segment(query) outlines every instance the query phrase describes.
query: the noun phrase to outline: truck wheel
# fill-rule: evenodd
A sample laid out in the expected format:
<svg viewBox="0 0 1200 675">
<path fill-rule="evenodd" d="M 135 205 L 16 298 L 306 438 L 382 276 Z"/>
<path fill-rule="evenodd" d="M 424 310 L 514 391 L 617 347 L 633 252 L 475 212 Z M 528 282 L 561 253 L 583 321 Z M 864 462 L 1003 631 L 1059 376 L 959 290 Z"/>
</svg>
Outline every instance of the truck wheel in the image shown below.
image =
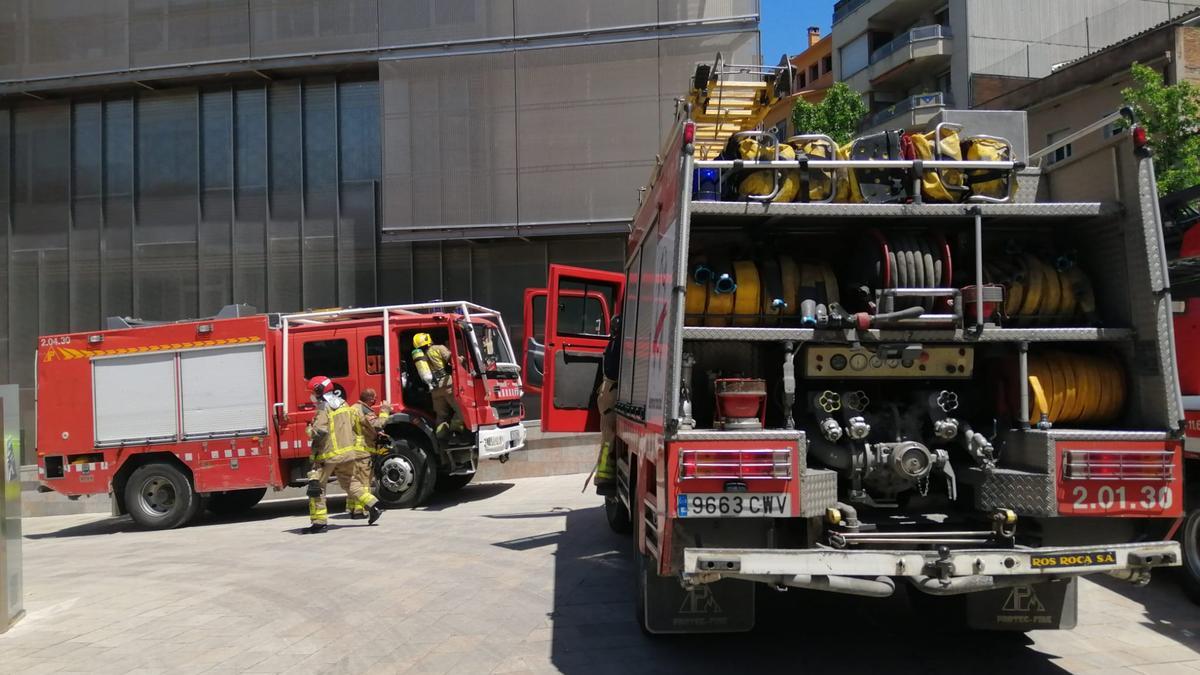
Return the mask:
<svg viewBox="0 0 1200 675">
<path fill-rule="evenodd" d="M 207 509 L 214 514 L 224 516 L 240 514 L 250 509 L 260 502 L 266 493 L 266 488 L 231 491 L 211 494 L 208 499 Z"/>
<path fill-rule="evenodd" d="M 618 495 L 605 496 L 605 502 L 604 506 L 606 519 L 611 530 L 616 533 L 621 534 L 630 534 L 632 531 L 632 522 L 629 512 Z"/>
<path fill-rule="evenodd" d="M 433 490 L 436 483 L 436 468 L 433 461 L 424 448 L 411 444 L 404 440 L 394 440 L 390 453 L 381 459 L 375 472 L 378 477 L 378 497 L 386 505 L 393 508 L 413 508 L 427 501 Z"/>
<path fill-rule="evenodd" d="M 1183 558 L 1181 571 L 1182 585 L 1185 592 L 1193 601 L 1200 605 L 1200 504 L 1193 503 L 1177 536 L 1181 544 Z"/>
<path fill-rule="evenodd" d="M 200 509 L 200 499 L 187 476 L 173 465 L 162 463 L 154 463 L 136 468 L 125 485 L 125 505 L 133 520 L 142 527 L 159 530 L 176 528 L 190 521 Z"/>
<path fill-rule="evenodd" d="M 461 489 L 471 482 L 475 475 L 473 472 L 472 474 L 450 475 L 438 475 L 435 484 L 435 490 L 438 492 L 451 492 Z"/>
</svg>

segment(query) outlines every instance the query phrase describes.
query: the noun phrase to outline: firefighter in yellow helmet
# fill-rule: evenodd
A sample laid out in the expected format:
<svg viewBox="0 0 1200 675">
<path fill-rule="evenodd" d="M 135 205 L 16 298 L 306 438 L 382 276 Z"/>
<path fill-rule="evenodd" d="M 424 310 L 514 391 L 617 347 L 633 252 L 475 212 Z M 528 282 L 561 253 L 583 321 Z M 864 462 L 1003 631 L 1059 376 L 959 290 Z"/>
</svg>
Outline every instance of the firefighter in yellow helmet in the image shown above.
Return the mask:
<svg viewBox="0 0 1200 675">
<path fill-rule="evenodd" d="M 369 490 L 373 484 L 375 457 L 388 454 L 387 436 L 382 431 L 387 419 L 391 413 L 391 407 L 388 401 L 383 401 L 377 414 L 374 409 L 378 393 L 372 388 L 364 388 L 360 394 L 360 401 L 355 405 L 365 420 L 364 435 L 365 449 L 369 455 L 358 462 L 359 481 Z M 367 518 L 367 508 L 363 503 L 347 501 L 351 519 Z"/>
<path fill-rule="evenodd" d="M 309 430 L 312 443 L 314 467 L 310 473 L 307 492 L 311 524 L 309 533 L 321 533 L 327 529 L 328 515 L 325 494 L 329 478 L 335 476 L 347 494 L 348 505 L 361 504 L 368 512 L 368 524 L 374 524 L 382 514 L 378 500 L 361 481 L 357 467 L 360 460 L 370 456 L 365 447 L 366 422 L 357 406 L 348 405 L 328 377 L 318 376 L 310 380 L 309 385 L 317 406 L 317 412 Z"/>
<path fill-rule="evenodd" d="M 436 422 L 436 433 L 439 438 L 446 438 L 452 427 L 456 430 L 463 428 L 463 414 L 453 393 L 453 357 L 450 349 L 443 345 L 434 345 L 430 333 L 419 333 L 414 336 L 412 358 L 419 376 L 430 389 Z"/>
</svg>

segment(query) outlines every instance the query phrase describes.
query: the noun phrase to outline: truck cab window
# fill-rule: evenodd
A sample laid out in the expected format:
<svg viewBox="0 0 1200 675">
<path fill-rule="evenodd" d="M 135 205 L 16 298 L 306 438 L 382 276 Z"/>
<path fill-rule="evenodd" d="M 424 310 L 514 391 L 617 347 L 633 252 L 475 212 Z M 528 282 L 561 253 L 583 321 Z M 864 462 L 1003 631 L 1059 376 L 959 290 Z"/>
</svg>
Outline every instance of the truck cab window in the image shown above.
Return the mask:
<svg viewBox="0 0 1200 675">
<path fill-rule="evenodd" d="M 565 336 L 608 337 L 609 331 L 610 309 L 613 305 L 614 295 L 613 288 L 606 285 L 588 284 L 583 282 L 565 281 L 560 286 L 558 307 L 557 334 Z"/>
<path fill-rule="evenodd" d="M 365 338 L 364 345 L 365 372 L 369 375 L 381 375 L 384 371 L 384 346 L 382 336 L 370 336 Z"/>
<path fill-rule="evenodd" d="M 343 339 L 312 341 L 303 344 L 304 375 L 306 379 L 320 375 L 332 378 L 349 376 L 349 362 L 347 341 Z"/>
</svg>

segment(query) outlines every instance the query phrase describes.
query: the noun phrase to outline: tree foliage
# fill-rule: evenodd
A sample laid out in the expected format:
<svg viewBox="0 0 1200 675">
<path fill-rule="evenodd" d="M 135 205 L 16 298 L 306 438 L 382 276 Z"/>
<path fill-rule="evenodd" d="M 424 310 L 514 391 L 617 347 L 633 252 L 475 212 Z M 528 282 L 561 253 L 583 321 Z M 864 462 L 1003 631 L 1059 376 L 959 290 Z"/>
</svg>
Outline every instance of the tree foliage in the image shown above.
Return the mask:
<svg viewBox="0 0 1200 675">
<path fill-rule="evenodd" d="M 867 114 L 868 110 L 860 95 L 842 82 L 836 82 L 826 93 L 824 100 L 816 105 L 802 99 L 797 100 L 792 112 L 793 125 L 798 134 L 826 134 L 839 144 L 847 143 L 854 136 L 863 117 Z"/>
<path fill-rule="evenodd" d="M 1130 70 L 1135 86 L 1122 90 L 1125 101 L 1134 108 L 1138 121 L 1145 127 L 1154 155 L 1159 196 L 1200 184 L 1200 87 L 1186 81 L 1167 86 L 1161 74 L 1154 69 L 1135 62 Z"/>
</svg>

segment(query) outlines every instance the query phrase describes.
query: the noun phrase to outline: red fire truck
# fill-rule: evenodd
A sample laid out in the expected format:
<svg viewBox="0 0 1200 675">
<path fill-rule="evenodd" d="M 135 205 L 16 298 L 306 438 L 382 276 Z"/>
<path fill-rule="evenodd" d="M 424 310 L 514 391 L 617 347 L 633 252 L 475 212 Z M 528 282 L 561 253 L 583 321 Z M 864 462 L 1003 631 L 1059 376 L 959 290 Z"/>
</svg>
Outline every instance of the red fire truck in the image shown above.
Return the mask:
<svg viewBox="0 0 1200 675">
<path fill-rule="evenodd" d="M 1187 515 L 1177 535 L 1183 549 L 1184 589 L 1195 602 L 1200 603 L 1200 226 L 1200 185 L 1165 196 L 1160 200 L 1163 216 L 1163 225 L 1169 264 L 1172 295 L 1175 300 L 1175 332 L 1178 349 L 1179 379 L 1186 419 L 1185 454 L 1185 469 L 1188 482 Z"/>
<path fill-rule="evenodd" d="M 204 507 L 216 513 L 233 513 L 253 507 L 268 490 L 303 485 L 311 462 L 307 426 L 316 413 L 306 382 L 316 374 L 330 377 L 351 403 L 369 386 L 393 406 L 384 428 L 391 450 L 376 460 L 377 494 L 390 507 L 413 507 L 425 502 L 435 489 L 452 490 L 468 484 L 482 459 L 504 459 L 525 445 L 521 378 L 500 313 L 465 301 L 279 314 L 257 314 L 246 306 L 228 306 L 213 318 L 167 323 L 113 317 L 104 330 L 41 337 L 38 353 L 37 450 L 41 486 L 70 496 L 109 493 L 116 514 L 128 513 L 143 527 L 162 529 L 184 525 Z M 439 437 L 434 430 L 431 397 L 414 367 L 411 351 L 417 333 L 430 333 L 435 344 L 447 345 L 454 356 L 453 389 L 463 416 L 463 430 Z"/>
<path fill-rule="evenodd" d="M 1180 545 L 1172 539 L 1183 515 L 1182 419 L 1152 162 L 1128 111 L 1100 120 L 1088 134 L 1125 119 L 1125 128 L 1091 157 L 1077 148 L 1074 161 L 1027 168 L 1011 142 L 995 137 L 997 124 L 1024 131 L 1023 113 L 956 111 L 962 121 L 925 132 L 876 134 L 842 147 L 819 135 L 777 139 L 761 129 L 762 111 L 780 97 L 780 74 L 759 66 L 727 67 L 701 65 L 635 216 L 623 274 L 551 265 L 548 288 L 527 293 L 525 361 L 542 363 L 542 428 L 566 433 L 597 428 L 594 392 L 611 323 L 603 308 L 620 308 L 622 329 L 616 411 L 616 495 L 604 501 L 610 526 L 635 537 L 637 619 L 650 633 L 745 631 L 754 625 L 756 583 L 884 598 L 901 590 L 924 615 L 979 629 L 1069 628 L 1075 623 L 1079 576 L 1100 573 L 1143 584 L 1153 568 L 1180 565 Z M 1099 185 L 1090 160 L 1118 169 L 1112 186 Z"/>
</svg>

